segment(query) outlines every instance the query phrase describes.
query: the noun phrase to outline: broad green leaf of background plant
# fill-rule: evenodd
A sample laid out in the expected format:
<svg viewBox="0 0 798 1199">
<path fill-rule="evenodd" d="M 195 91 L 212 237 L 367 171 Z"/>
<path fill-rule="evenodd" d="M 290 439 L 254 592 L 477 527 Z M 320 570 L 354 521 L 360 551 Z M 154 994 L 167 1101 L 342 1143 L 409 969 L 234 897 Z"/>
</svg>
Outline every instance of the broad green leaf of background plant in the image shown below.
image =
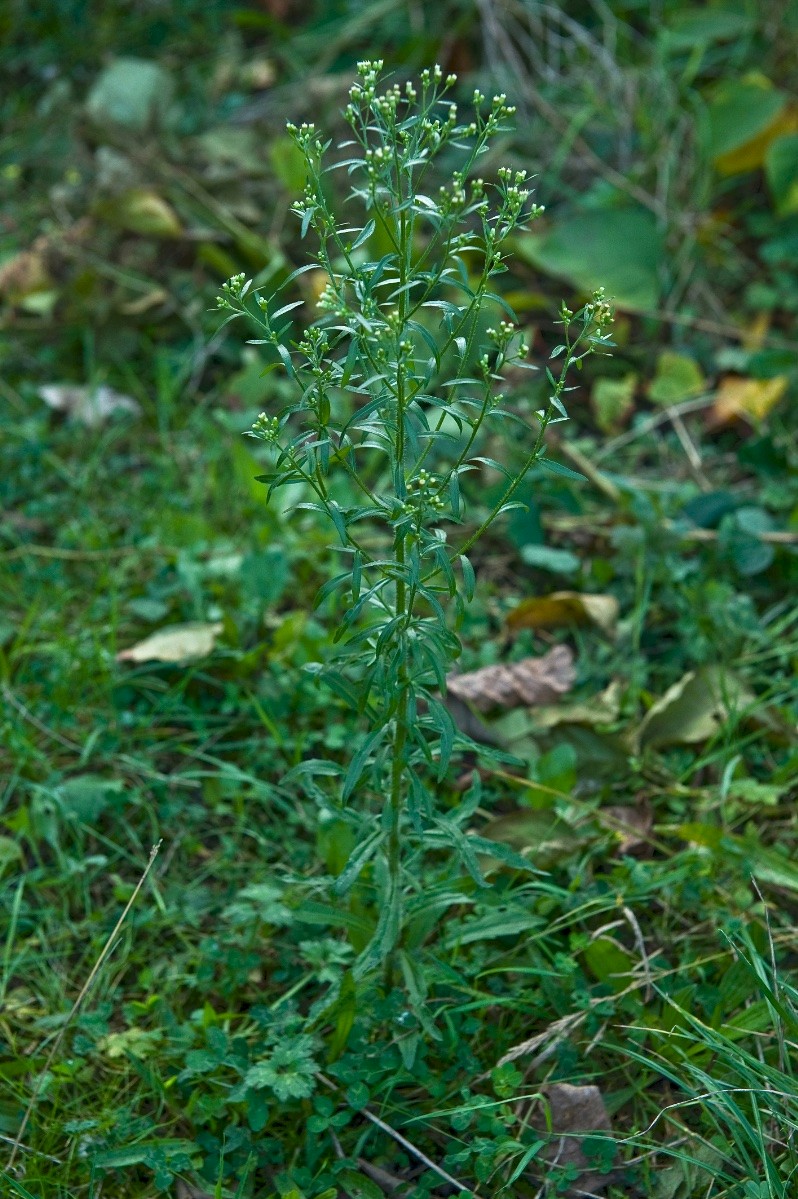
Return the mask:
<svg viewBox="0 0 798 1199">
<path fill-rule="evenodd" d="M 714 92 L 708 106 L 710 154 L 714 165 L 721 175 L 731 175 L 758 168 L 762 163 L 769 145 L 778 135 L 793 127 L 791 114 L 787 112 L 787 96 L 762 75 L 754 73 L 742 79 L 722 81 Z"/>
<path fill-rule="evenodd" d="M 667 48 L 674 50 L 692 50 L 698 45 L 709 45 L 716 42 L 730 41 L 741 37 L 752 30 L 754 22 L 750 15 L 730 9 L 702 7 L 686 8 L 673 14 L 662 34 L 662 39 Z"/>
<path fill-rule="evenodd" d="M 634 311 L 646 311 L 656 307 L 660 296 L 660 272 L 665 256 L 664 236 L 653 214 L 641 207 L 630 205 L 622 208 L 577 213 L 554 220 L 546 232 L 525 234 L 517 239 L 516 250 L 520 257 L 548 274 L 562 278 L 585 291 L 602 286 L 618 307 Z"/>
<path fill-rule="evenodd" d="M 776 211 L 779 216 L 785 216 L 798 212 L 798 133 L 791 133 L 776 138 L 768 147 L 765 157 L 765 170 L 768 184 L 774 200 Z"/>
<path fill-rule="evenodd" d="M 649 397 L 653 402 L 666 406 L 680 403 L 701 393 L 705 385 L 705 379 L 702 371 L 694 359 L 666 349 L 658 358 L 655 377 L 649 385 L 648 392 Z"/>
<path fill-rule="evenodd" d="M 603 433 L 615 434 L 634 407 L 634 398 L 638 377 L 633 371 L 619 378 L 603 377 L 597 380 L 592 390 L 591 401 L 597 424 Z"/>
</svg>

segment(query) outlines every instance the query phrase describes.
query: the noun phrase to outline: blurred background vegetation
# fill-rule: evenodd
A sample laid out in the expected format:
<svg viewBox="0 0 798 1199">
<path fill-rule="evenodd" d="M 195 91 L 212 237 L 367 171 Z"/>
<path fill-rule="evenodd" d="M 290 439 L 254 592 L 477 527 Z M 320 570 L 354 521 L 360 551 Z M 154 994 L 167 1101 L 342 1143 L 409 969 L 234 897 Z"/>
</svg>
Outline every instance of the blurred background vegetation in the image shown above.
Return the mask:
<svg viewBox="0 0 798 1199">
<path fill-rule="evenodd" d="M 376 1114 L 479 1195 L 576 1195 L 580 1177 L 605 1196 L 789 1198 L 796 1182 L 798 1098 L 786 1045 L 795 1035 L 792 930 L 798 897 L 795 724 L 798 560 L 798 6 L 792 1 L 687 4 L 684 0 L 437 0 L 206 0 L 6 1 L 0 12 L 0 496 L 0 942 L 0 1135 L 12 1143 L 34 1093 L 23 1167 L 4 1181 L 20 1197 L 319 1196 L 458 1193 L 362 1113 Z M 534 476 L 516 514 L 478 552 L 480 594 L 463 631 L 465 669 L 513 659 L 567 639 L 577 654 L 575 693 L 560 710 L 503 712 L 487 732 L 527 763 L 525 786 L 486 774 L 478 819 L 552 874 L 545 895 L 509 876 L 429 928 L 426 984 L 443 1040 L 428 1038 L 401 994 L 349 993 L 347 968 L 375 921 L 366 880 L 342 923 L 304 888 L 340 871 L 352 833 L 330 794 L 282 781 L 303 758 L 345 755 L 352 721 L 301 669 L 328 644 L 327 621 L 311 605 L 331 566 L 323 530 L 263 503 L 258 446 L 240 437 L 258 411 L 282 400 L 281 386 L 237 324 L 220 331 L 213 300 L 222 280 L 242 270 L 268 291 L 305 260 L 291 206 L 305 179 L 284 122 L 311 119 L 335 136 L 357 60 L 379 56 L 402 79 L 435 62 L 459 75 L 462 93 L 506 91 L 518 121 L 481 173 L 505 164 L 530 169 L 546 217 L 518 239 L 503 295 L 519 315 L 539 362 L 553 346 L 561 298 L 576 306 L 599 285 L 618 305 L 615 356 L 587 363 L 558 451 L 589 483 Z M 547 1139 L 530 1095 L 553 1081 L 601 1091 L 593 1144 L 542 1173 L 534 1165 Z M 109 962 L 45 1076 L 35 1075 L 158 838 L 165 848 Z M 283 1049 L 270 1083 L 246 1086 L 247 1069 Z M 475 516 L 500 485 L 488 466 L 471 496 Z M 465 784 L 453 777 L 443 791 L 454 808 Z M 634 1142 L 608 1152 L 607 1129 Z M 319 1067 L 337 1086 L 313 1094 Z M 496 1064 L 530 1038 L 528 1055 Z M 315 298 L 312 273 L 295 286 Z M 301 1021 L 321 1003 L 311 1034 Z"/>
</svg>

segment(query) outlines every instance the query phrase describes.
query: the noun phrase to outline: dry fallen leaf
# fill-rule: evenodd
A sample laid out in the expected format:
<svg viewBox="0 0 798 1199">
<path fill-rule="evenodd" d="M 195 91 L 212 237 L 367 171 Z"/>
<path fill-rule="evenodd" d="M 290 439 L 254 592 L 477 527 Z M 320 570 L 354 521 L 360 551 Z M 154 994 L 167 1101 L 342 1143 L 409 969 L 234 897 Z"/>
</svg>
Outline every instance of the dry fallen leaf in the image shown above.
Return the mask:
<svg viewBox="0 0 798 1199">
<path fill-rule="evenodd" d="M 622 805 L 609 805 L 598 809 L 597 815 L 599 820 L 609 826 L 618 836 L 617 852 L 622 855 L 647 844 L 651 836 L 653 825 L 653 811 L 645 800 L 640 806 Z"/>
<path fill-rule="evenodd" d="M 541 657 L 529 657 L 514 663 L 502 663 L 459 675 L 452 675 L 447 678 L 447 688 L 450 695 L 471 705 L 480 711 L 486 711 L 496 707 L 503 708 L 550 703 L 569 690 L 575 679 L 573 656 L 569 647 L 557 646 Z"/>
<path fill-rule="evenodd" d="M 136 416 L 140 411 L 140 406 L 133 398 L 122 394 L 107 386 L 92 387 L 64 384 L 54 384 L 39 388 L 38 393 L 48 406 L 55 411 L 60 411 L 90 427 L 97 427 L 110 416 L 118 412 L 127 412 Z"/>
<path fill-rule="evenodd" d="M 97 207 L 98 214 L 105 217 L 114 225 L 124 230 L 144 236 L 168 239 L 181 237 L 183 230 L 181 222 L 171 204 L 154 190 L 145 188 L 135 187 Z"/>
<path fill-rule="evenodd" d="M 535 723 L 539 728 L 550 729 L 561 724 L 579 724 L 591 726 L 613 723 L 619 717 L 622 686 L 619 680 L 613 680 L 605 690 L 589 699 L 581 702 L 542 707 L 535 712 Z"/>
<path fill-rule="evenodd" d="M 49 291 L 54 285 L 49 272 L 44 253 L 31 249 L 21 251 L 0 265 L 0 296 L 5 297 L 11 304 L 18 305 L 32 294 Z"/>
<path fill-rule="evenodd" d="M 506 623 L 510 629 L 532 628 L 537 629 L 563 627 L 593 623 L 609 636 L 613 635 L 617 621 L 619 609 L 618 602 L 614 596 L 599 594 L 588 594 L 570 591 L 560 591 L 541 597 L 533 597 L 523 601 L 507 616 Z"/>
<path fill-rule="evenodd" d="M 549 1119 L 545 1119 L 541 1112 L 531 1122 L 539 1131 L 550 1131 L 552 1138 L 544 1156 L 551 1162 L 578 1172 L 566 1194 L 570 1196 L 597 1195 L 614 1181 L 612 1171 L 602 1172 L 592 1168 L 583 1150 L 579 1134 L 595 1136 L 612 1133 L 612 1125 L 600 1089 L 593 1085 L 579 1086 L 561 1082 L 544 1085 L 542 1092 L 548 1101 Z"/>
<path fill-rule="evenodd" d="M 711 413 L 712 425 L 726 425 L 737 419 L 742 419 L 750 423 L 755 423 L 766 418 L 785 393 L 789 381 L 786 375 L 779 375 L 772 378 L 762 380 L 730 375 L 720 379 Z"/>
<path fill-rule="evenodd" d="M 211 653 L 223 628 L 223 624 L 219 622 L 212 623 L 194 622 L 170 626 L 155 633 L 129 648 L 121 651 L 117 654 L 117 660 L 138 663 L 152 661 L 178 663 L 206 656 Z"/>
<path fill-rule="evenodd" d="M 755 696 L 732 674 L 709 666 L 687 673 L 653 704 L 639 725 L 635 735 L 637 749 L 662 747 L 669 745 L 698 743 L 712 738 L 732 713 L 750 709 L 755 703 Z"/>
</svg>

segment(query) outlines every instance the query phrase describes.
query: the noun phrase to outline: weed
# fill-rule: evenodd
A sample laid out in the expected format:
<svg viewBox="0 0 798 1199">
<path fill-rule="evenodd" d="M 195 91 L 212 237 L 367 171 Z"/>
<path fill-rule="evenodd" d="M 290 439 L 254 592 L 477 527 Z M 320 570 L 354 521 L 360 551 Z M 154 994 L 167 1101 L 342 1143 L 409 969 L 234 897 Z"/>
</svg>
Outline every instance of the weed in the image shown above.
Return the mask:
<svg viewBox="0 0 798 1199">
<path fill-rule="evenodd" d="M 545 430 L 568 416 L 563 402 L 569 372 L 589 355 L 608 348 L 611 310 L 600 291 L 576 314 L 561 305 L 562 342 L 549 356 L 563 361 L 557 376 L 545 369 L 550 389 L 545 405 L 528 419 L 507 407 L 500 389 L 510 368 L 534 369 L 512 310 L 492 288 L 494 278 L 507 270 L 508 239 L 541 211 L 530 200 L 524 172 L 501 168 L 492 188 L 473 173 L 513 110 L 499 94 L 483 112 L 484 96 L 476 90 L 472 118 L 463 123 L 447 94 L 457 81 L 437 67 L 423 73 L 418 86 L 392 84 L 380 93 L 382 63 L 362 62 L 345 115 L 354 137 L 340 147 L 345 156 L 326 168 L 324 145 L 313 125 L 288 126 L 306 164 L 305 196 L 293 206 L 304 234 L 313 229 L 319 250 L 287 283 L 309 268 L 321 271 L 324 282 L 318 305 L 325 314 L 296 341 L 284 344 L 290 324 L 279 324 L 302 300 L 276 308 L 240 274 L 225 285 L 220 307 L 256 318 L 279 366 L 294 384 L 294 401 L 275 415 L 260 414 L 250 433 L 273 448 L 274 471 L 263 477 L 270 491 L 291 485 L 301 497 L 294 507 L 319 512 L 331 522 L 347 567 L 322 587 L 317 603 L 338 592 L 346 598 L 335 638 L 343 646 L 325 679 L 367 722 L 368 732 L 343 773 L 342 800 L 359 790 L 386 798 L 377 830 L 365 825 L 334 889 L 344 896 L 370 861 L 385 880 L 376 935 L 357 963 L 356 975 L 389 959 L 394 978 L 403 936 L 403 893 L 420 882 L 409 874 L 408 855 L 439 844 L 442 833 L 482 882 L 473 849 L 436 810 L 428 773 L 444 778 L 454 749 L 465 745 L 443 700 L 447 675 L 462 650 L 445 611 L 449 601 L 459 618 L 476 585 L 468 552 L 496 519 L 515 508 L 514 495 L 535 463 L 570 478 L 575 473 L 546 457 Z M 466 514 L 461 481 L 487 460 L 479 453 L 486 426 L 510 419 L 524 448 L 522 465 L 514 470 L 490 460 L 507 482 L 502 495 L 471 533 L 457 537 Z M 334 213 L 324 184 L 327 170 L 346 171 L 359 212 Z M 439 160 L 457 150 L 460 163 L 433 197 L 426 194 Z M 341 502 L 335 472 L 345 475 L 358 502 Z"/>
</svg>

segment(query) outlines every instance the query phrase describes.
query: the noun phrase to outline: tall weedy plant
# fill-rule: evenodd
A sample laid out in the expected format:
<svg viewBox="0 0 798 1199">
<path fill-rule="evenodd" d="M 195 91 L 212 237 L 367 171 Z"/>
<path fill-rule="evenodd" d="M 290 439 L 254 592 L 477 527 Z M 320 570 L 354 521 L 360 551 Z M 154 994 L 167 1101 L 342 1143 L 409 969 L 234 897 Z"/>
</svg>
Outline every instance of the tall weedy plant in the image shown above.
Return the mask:
<svg viewBox="0 0 798 1199">
<path fill-rule="evenodd" d="M 489 103 L 475 90 L 471 114 L 464 122 L 448 96 L 457 79 L 436 68 L 422 72 L 419 84 L 381 84 L 382 63 L 361 62 L 344 116 L 353 134 L 334 155 L 312 125 L 288 126 L 307 166 L 305 196 L 293 205 L 304 237 L 312 232 L 317 245 L 308 262 L 284 281 L 285 288 L 305 271 L 323 272 L 319 317 L 298 341 L 285 341 L 292 324 L 283 318 L 306 302 L 300 299 L 276 308 L 240 274 L 225 284 L 219 303 L 231 316 L 249 315 L 295 389 L 295 400 L 280 412 L 260 415 L 249 432 L 274 450 L 267 492 L 295 485 L 301 508 L 329 520 L 346 567 L 319 592 L 320 601 L 340 592 L 339 651 L 324 673 L 328 684 L 366 719 L 367 732 L 342 774 L 344 801 L 356 792 L 379 800 L 381 818 L 365 831 L 335 887 L 344 892 L 371 860 L 382 893 L 375 936 L 357 964 L 358 973 L 386 960 L 392 973 L 402 939 L 405 896 L 419 881 L 406 868 L 420 847 L 456 843 L 477 875 L 473 844 L 436 810 L 434 781 L 443 778 L 459 736 L 443 700 L 447 674 L 461 650 L 455 629 L 476 584 L 468 552 L 498 518 L 516 504 L 513 496 L 535 462 L 557 473 L 573 474 L 546 457 L 545 436 L 548 425 L 568 418 L 563 401 L 568 373 L 588 355 L 608 347 L 611 310 L 599 291 L 578 314 L 561 306 L 562 342 L 550 353 L 560 372 L 547 367 L 548 397 L 543 407 L 524 415 L 506 405 L 501 388 L 508 368 L 534 370 L 514 315 L 492 284 L 505 271 L 510 236 L 543 211 L 531 201 L 524 172 L 501 167 L 493 184 L 475 176 L 476 165 L 514 111 L 500 94 Z M 502 497 L 466 532 L 462 480 L 487 465 L 507 480 Z M 499 421 L 511 421 L 522 456 L 515 468 L 479 454 L 482 442 Z M 328 171 L 349 177 L 352 192 L 340 213 L 332 202 Z"/>
</svg>

